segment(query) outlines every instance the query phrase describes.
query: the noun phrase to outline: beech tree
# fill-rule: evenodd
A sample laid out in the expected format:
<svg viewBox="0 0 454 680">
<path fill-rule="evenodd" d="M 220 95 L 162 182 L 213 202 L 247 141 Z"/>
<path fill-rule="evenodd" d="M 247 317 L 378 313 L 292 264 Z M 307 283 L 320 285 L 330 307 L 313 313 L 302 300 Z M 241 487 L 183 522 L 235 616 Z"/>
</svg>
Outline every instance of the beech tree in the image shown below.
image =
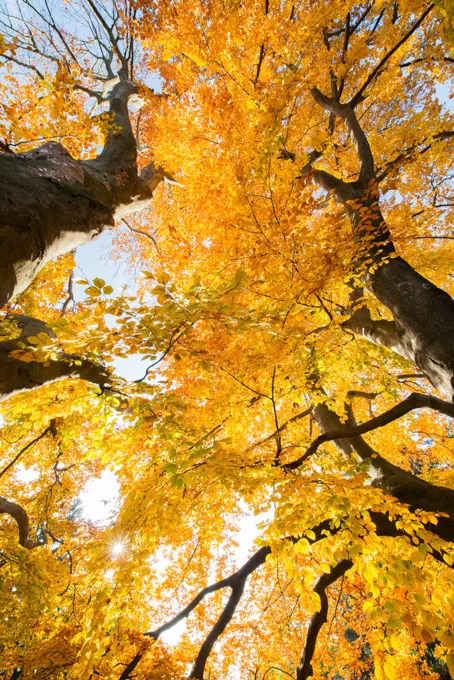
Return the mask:
<svg viewBox="0 0 454 680">
<path fill-rule="evenodd" d="M 22 1 L 3 10 L 2 219 L 0 385 L 3 417 L 0 510 L 2 519 L 0 672 L 7 678 L 269 678 L 448 678 L 454 673 L 454 504 L 452 438 L 454 370 L 454 303 L 452 298 L 453 116 L 449 106 L 453 59 L 450 5 L 407 0 L 396 2 L 156 2 L 152 1 L 54 5 Z M 75 280 L 73 249 L 114 227 L 116 251 L 143 270 L 134 294 L 116 290 L 100 277 Z M 77 510 L 84 487 L 107 472 L 115 473 L 119 496 L 104 523 Z M 118 378 L 115 361 L 128 356 L 148 360 L 141 377 Z M 151 73 L 160 75 L 163 93 L 154 94 L 147 85 Z M 164 637 L 185 620 L 186 628 L 177 641 Z M 75 302 L 75 285 L 86 286 L 83 302 Z M 143 99 L 140 111 L 130 111 L 136 94 Z M 91 101 L 108 108 L 95 116 Z"/>
<path fill-rule="evenodd" d="M 106 9 L 94 2 L 76 6 L 72 21 L 76 21 L 81 13 L 86 36 L 74 40 L 57 22 L 56 15 L 46 2 L 42 7 L 29 1 L 17 4 L 17 17 L 6 8 L 3 12 L 2 28 L 5 32 L 3 57 L 6 63 L 32 72 L 42 88 L 50 86 L 54 109 L 70 116 L 84 105 L 84 100 L 74 99 L 74 93 L 87 95 L 99 104 L 108 103 L 106 118 L 107 132 L 102 150 L 96 157 L 88 160 L 75 160 L 63 145 L 54 140 L 20 153 L 14 153 L 8 141 L 11 136 L 7 135 L 0 158 L 2 183 L 1 228 L 3 249 L 1 262 L 0 302 L 2 306 L 14 296 L 24 291 L 42 267 L 56 257 L 69 252 L 94 238 L 118 219 L 147 205 L 155 188 L 164 177 L 151 163 L 145 164 L 139 174 L 137 164 L 137 148 L 128 113 L 128 101 L 139 92 L 134 80 L 134 40 L 130 27 L 138 11 L 114 5 Z M 20 118 L 11 104 L 4 108 L 12 114 L 13 130 Z M 124 31 L 120 34 L 118 24 L 123 19 Z M 87 125 L 88 115 L 78 124 Z M 35 64 L 43 62 L 45 70 Z M 74 126 L 74 137 L 78 132 L 78 126 Z M 122 9 L 128 13 L 123 18 Z"/>
</svg>

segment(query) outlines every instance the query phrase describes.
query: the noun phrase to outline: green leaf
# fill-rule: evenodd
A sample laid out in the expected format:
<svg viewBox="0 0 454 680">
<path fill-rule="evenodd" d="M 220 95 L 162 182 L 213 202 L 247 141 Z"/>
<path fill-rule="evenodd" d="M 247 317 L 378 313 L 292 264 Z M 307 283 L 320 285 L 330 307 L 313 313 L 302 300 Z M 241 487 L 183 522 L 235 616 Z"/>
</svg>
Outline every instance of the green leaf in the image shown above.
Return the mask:
<svg viewBox="0 0 454 680">
<path fill-rule="evenodd" d="M 239 268 L 235 274 L 234 279 L 234 283 L 238 285 L 243 283 L 247 280 L 248 276 L 246 271 L 244 269 L 240 268 Z"/>
<path fill-rule="evenodd" d="M 171 485 L 181 489 L 184 485 L 184 480 L 181 476 L 177 475 L 176 475 L 172 477 L 171 476 L 170 483 Z"/>
</svg>

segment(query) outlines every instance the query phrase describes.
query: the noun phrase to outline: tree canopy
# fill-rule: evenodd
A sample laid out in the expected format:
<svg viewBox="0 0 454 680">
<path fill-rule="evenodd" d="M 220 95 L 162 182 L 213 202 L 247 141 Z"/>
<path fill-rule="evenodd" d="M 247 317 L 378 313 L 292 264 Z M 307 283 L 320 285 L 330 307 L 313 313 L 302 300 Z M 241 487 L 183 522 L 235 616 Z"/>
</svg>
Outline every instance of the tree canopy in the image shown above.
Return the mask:
<svg viewBox="0 0 454 680">
<path fill-rule="evenodd" d="M 454 47 L 452 2 L 320 0 L 170 0 L 69 0 L 10 0 L 0 11 L 1 109 L 0 128 L 0 389 L 1 411 L 0 486 L 0 677 L 135 680 L 220 679 L 445 680 L 454 675 L 454 381 L 453 86 Z M 74 249 L 112 229 L 114 252 L 141 274 L 130 289 L 101 278 L 85 279 L 75 269 Z M 81 505 L 82 490 L 109 471 L 118 483 L 118 498 L 104 521 L 95 521 Z M 146 359 L 142 376 L 119 376 L 119 359 Z M 183 633 L 173 639 L 165 635 L 184 620 Z"/>
</svg>

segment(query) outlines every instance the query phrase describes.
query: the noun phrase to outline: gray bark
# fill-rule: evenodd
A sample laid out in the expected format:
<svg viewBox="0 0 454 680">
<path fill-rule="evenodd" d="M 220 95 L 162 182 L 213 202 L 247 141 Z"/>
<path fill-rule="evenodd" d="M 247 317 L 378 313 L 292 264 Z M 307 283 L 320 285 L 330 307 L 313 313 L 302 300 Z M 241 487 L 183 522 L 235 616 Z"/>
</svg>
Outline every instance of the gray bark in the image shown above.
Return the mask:
<svg viewBox="0 0 454 680">
<path fill-rule="evenodd" d="M 394 322 L 375 321 L 359 310 L 346 325 L 352 330 L 356 330 L 363 336 L 389 348 L 415 363 L 447 400 L 454 401 L 454 300 L 444 291 L 436 286 L 420 274 L 401 257 L 397 257 L 388 231 L 378 206 L 378 198 L 373 206 L 363 198 L 359 205 L 348 209 L 359 252 L 357 267 L 362 270 L 363 280 L 366 286 L 393 315 Z M 363 265 L 365 258 L 373 261 L 367 266 Z"/>
<path fill-rule="evenodd" d="M 391 311 L 396 322 L 397 334 L 406 353 L 429 379 L 436 388 L 449 400 L 454 401 L 454 300 L 445 292 L 420 275 L 403 259 L 399 257 L 391 260 L 379 268 L 374 275 L 370 277 L 369 286 L 374 295 Z"/>
<path fill-rule="evenodd" d="M 156 172 L 152 163 L 139 175 L 137 169 L 136 143 L 128 116 L 128 99 L 135 91 L 135 85 L 124 80 L 115 86 L 110 99 L 110 111 L 115 127 L 108 137 L 101 154 L 93 160 L 79 161 L 71 157 L 62 145 L 52 141 L 32 151 L 18 154 L 0 152 L 0 306 L 4 306 L 11 298 L 25 290 L 43 266 L 57 256 L 71 251 L 95 238 L 106 228 L 113 227 L 116 218 L 140 209 L 148 203 L 155 187 L 163 178 L 159 168 Z"/>
<path fill-rule="evenodd" d="M 413 357 L 412 353 L 409 353 L 401 341 L 398 335 L 396 323 L 394 321 L 378 320 L 373 320 L 369 310 L 366 307 L 356 310 L 348 320 L 342 324 L 343 328 L 348 329 L 367 340 L 375 344 L 386 347 L 403 357 L 412 361 Z"/>
<path fill-rule="evenodd" d="M 373 341 L 382 344 L 414 362 L 447 400 L 454 401 L 454 300 L 445 292 L 420 275 L 402 257 L 397 257 L 390 233 L 381 213 L 379 205 L 378 183 L 371 151 L 368 141 L 356 118 L 352 104 L 343 104 L 334 99 L 327 97 L 314 87 L 312 94 L 316 102 L 326 110 L 343 120 L 355 145 L 360 163 L 360 170 L 357 181 L 346 182 L 331 175 L 325 171 L 313 169 L 310 164 L 303 171 L 303 176 L 311 175 L 316 182 L 344 205 L 350 220 L 357 248 L 355 268 L 366 286 L 392 314 L 395 322 L 393 326 L 386 322 L 373 322 L 370 316 L 355 314 L 346 326 Z"/>
</svg>

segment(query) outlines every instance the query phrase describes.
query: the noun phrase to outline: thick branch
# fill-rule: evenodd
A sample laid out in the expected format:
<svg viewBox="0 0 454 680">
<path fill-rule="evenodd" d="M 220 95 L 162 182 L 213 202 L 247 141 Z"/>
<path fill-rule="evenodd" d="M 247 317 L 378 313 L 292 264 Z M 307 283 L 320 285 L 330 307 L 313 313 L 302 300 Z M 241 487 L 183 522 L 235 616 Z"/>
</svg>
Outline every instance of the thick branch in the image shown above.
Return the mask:
<svg viewBox="0 0 454 680">
<path fill-rule="evenodd" d="M 330 113 L 342 119 L 345 123 L 357 151 L 360 162 L 360 171 L 358 181 L 362 188 L 365 189 L 374 176 L 374 163 L 372 154 L 369 143 L 364 132 L 359 124 L 354 112 L 353 106 L 349 104 L 342 104 L 334 98 L 330 98 L 324 95 L 321 91 L 314 87 L 310 90 L 315 101 L 323 108 Z"/>
<path fill-rule="evenodd" d="M 236 572 L 228 577 L 217 582 L 201 590 L 195 598 L 181 612 L 168 622 L 155 630 L 144 635 L 156 640 L 167 630 L 171 628 L 190 614 L 204 598 L 208 594 L 227 587 L 233 587 L 238 582 L 246 578 L 262 564 L 265 562 L 266 558 L 271 552 L 270 548 L 267 546 L 261 548 Z"/>
<path fill-rule="evenodd" d="M 39 333 L 44 333 L 49 336 L 49 339 L 54 337 L 53 331 L 42 321 L 24 316 L 15 316 L 22 328 L 21 336 L 17 339 L 0 342 L 0 401 L 22 392 L 68 377 L 78 377 L 103 387 L 108 381 L 108 376 L 103 366 L 97 365 L 90 361 L 79 357 L 62 353 L 60 359 L 45 361 L 24 361 L 11 355 L 13 352 L 26 350 L 33 350 L 34 345 L 28 342 L 28 338 L 35 336 Z"/>
<path fill-rule="evenodd" d="M 448 399 L 454 399 L 454 346 L 452 340 L 454 328 L 454 303 L 451 297 L 419 274 L 404 260 L 397 256 L 389 229 L 381 213 L 375 181 L 369 188 L 365 183 L 373 170 L 369 145 L 356 119 L 357 128 L 355 132 L 361 164 L 360 181 L 345 183 L 322 171 L 312 171 L 313 178 L 324 188 L 333 192 L 335 199 L 344 204 L 352 226 L 353 234 L 357 246 L 355 255 L 354 268 L 374 295 L 387 307 L 394 317 L 395 324 L 373 322 L 364 312 L 356 313 L 344 326 L 354 328 L 370 340 L 377 341 L 413 361 L 427 376 L 435 387 Z M 326 97 L 315 89 L 311 92 L 320 104 L 337 115 L 349 110 L 349 105 L 342 105 Z"/>
<path fill-rule="evenodd" d="M 318 578 L 314 587 L 314 592 L 319 595 L 321 603 L 320 611 L 314 613 L 309 623 L 306 640 L 299 665 L 297 671 L 297 680 L 306 680 L 313 675 L 312 660 L 315 650 L 318 635 L 322 626 L 327 622 L 328 608 L 328 598 L 326 592 L 327 587 L 343 576 L 353 565 L 352 561 L 344 559 L 339 562 L 328 574 L 323 574 Z"/>
<path fill-rule="evenodd" d="M 137 172 L 137 147 L 129 116 L 128 101 L 132 95 L 137 94 L 137 87 L 130 81 L 121 81 L 115 85 L 109 98 L 110 102 L 109 113 L 111 117 L 110 128 L 104 147 L 100 155 L 95 160 L 87 162 L 93 167 L 99 167 L 106 170 L 110 173 L 114 173 L 120 169 L 130 174 L 135 179 Z"/>
<path fill-rule="evenodd" d="M 414 357 L 400 340 L 395 321 L 379 320 L 373 320 L 368 309 L 364 307 L 354 312 L 350 318 L 342 324 L 342 328 L 352 331 L 371 342 L 387 348 L 395 352 L 405 358 L 413 361 Z"/>
<path fill-rule="evenodd" d="M 235 582 L 232 588 L 230 596 L 220 616 L 203 643 L 198 654 L 189 677 L 199 680 L 203 680 L 206 663 L 209 655 L 218 638 L 222 634 L 232 618 L 243 593 L 247 576 L 243 576 Z"/>
<path fill-rule="evenodd" d="M 244 582 L 248 576 L 266 561 L 266 557 L 272 552 L 270 546 L 264 546 L 255 553 L 242 568 L 230 576 L 215 583 L 205 588 L 192 600 L 190 604 L 172 619 L 153 631 L 143 634 L 156 640 L 166 631 L 188 616 L 204 598 L 208 594 L 227 587 L 234 587 L 235 583 Z M 302 538 L 312 545 L 328 536 L 337 534 L 343 529 L 342 524 L 333 529 L 332 520 L 328 519 L 311 528 L 311 536 L 305 536 L 303 531 L 301 536 L 288 538 L 295 544 Z M 406 535 L 402 528 L 397 528 L 395 524 L 387 515 L 372 511 L 369 517 L 374 524 L 376 533 L 379 536 L 397 537 Z M 139 651 L 119 676 L 119 680 L 128 680 L 146 652 Z M 446 567 L 447 565 L 443 559 L 443 555 L 438 551 L 434 550 L 431 556 Z M 235 608 L 237 604 L 230 598 L 227 604 L 231 609 L 233 604 Z M 341 564 L 349 562 L 345 559 L 334 569 L 341 568 Z M 325 582 L 325 588 L 330 584 Z"/>
<path fill-rule="evenodd" d="M 343 434 L 357 431 L 351 405 L 347 403 L 346 408 L 348 419 L 346 425 L 340 422 L 338 415 L 327 407 L 326 403 L 319 403 L 313 410 L 314 419 L 322 434 L 339 435 L 333 442 L 343 454 L 349 456 L 354 453 L 363 461 L 367 462 L 374 478 L 373 484 L 410 507 L 413 511 L 422 510 L 432 513 L 445 513 L 445 517 L 439 517 L 438 522 L 430 526 L 431 531 L 444 540 L 454 542 L 454 491 L 448 488 L 434 485 L 399 467 L 381 456 L 360 436 L 343 437 Z"/>
<path fill-rule="evenodd" d="M 242 593 L 247 577 L 265 562 L 266 558 L 271 552 L 270 547 L 266 546 L 259 549 L 238 571 L 228 577 L 202 589 L 188 605 L 169 621 L 153 631 L 144 634 L 156 641 L 166 631 L 174 626 L 189 615 L 207 595 L 230 586 L 232 592 L 228 602 L 223 612 L 202 646 L 190 676 L 194 678 L 203 678 L 203 671 L 209 654 L 215 642 L 228 624 L 233 615 Z M 138 652 L 121 674 L 119 680 L 127 680 L 142 658 L 145 652 Z M 202 673 L 197 676 L 193 673 Z"/>
<path fill-rule="evenodd" d="M 44 537 L 42 540 L 34 541 L 30 538 L 30 527 L 28 515 L 24 509 L 19 505 L 13 502 L 8 501 L 5 497 L 0 497 L 0 514 L 8 514 L 16 521 L 19 531 L 19 544 L 26 549 L 30 550 L 47 543 L 47 538 L 46 531 L 44 531 Z"/>
<path fill-rule="evenodd" d="M 338 201 L 344 204 L 353 199 L 354 197 L 350 184 L 323 170 L 316 169 L 307 166 L 307 167 L 303 169 L 300 176 L 303 177 L 308 176 L 312 177 L 315 182 L 326 191 L 334 194 L 334 195 Z"/>
<path fill-rule="evenodd" d="M 425 408 L 429 408 L 443 414 L 454 418 L 454 404 L 446 402 L 431 395 L 413 393 L 398 404 L 380 415 L 362 424 L 329 432 L 325 432 L 319 435 L 310 445 L 306 451 L 300 458 L 293 462 L 285 465 L 285 469 L 296 469 L 306 460 L 316 453 L 320 445 L 326 442 L 336 440 L 348 438 L 353 438 L 384 426 L 402 417 L 414 409 Z"/>
</svg>

